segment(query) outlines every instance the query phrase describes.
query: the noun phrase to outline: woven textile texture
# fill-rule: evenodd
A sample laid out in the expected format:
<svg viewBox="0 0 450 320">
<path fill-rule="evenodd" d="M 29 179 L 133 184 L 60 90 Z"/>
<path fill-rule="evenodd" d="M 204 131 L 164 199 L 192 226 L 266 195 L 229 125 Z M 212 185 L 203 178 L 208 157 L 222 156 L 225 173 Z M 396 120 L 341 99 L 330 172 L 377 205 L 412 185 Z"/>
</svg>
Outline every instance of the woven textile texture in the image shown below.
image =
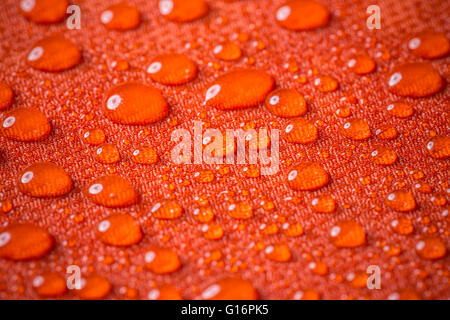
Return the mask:
<svg viewBox="0 0 450 320">
<path fill-rule="evenodd" d="M 237 279 L 238 287 L 247 280 L 260 299 L 287 299 L 312 297 L 323 299 L 384 299 L 393 298 L 450 299 L 448 199 L 449 195 L 448 152 L 450 89 L 445 83 L 439 92 L 423 97 L 400 96 L 390 91 L 387 77 L 397 66 L 411 62 L 425 62 L 432 65 L 445 82 L 450 80 L 450 59 L 448 55 L 433 60 L 417 56 L 408 46 L 410 39 L 424 31 L 438 32 L 450 39 L 450 0 L 384 0 L 320 0 L 330 13 L 330 20 L 325 26 L 308 30 L 289 30 L 277 22 L 277 10 L 286 0 L 207 0 L 208 13 L 192 22 L 174 22 L 161 14 L 156 0 L 126 0 L 140 11 L 141 21 L 137 28 L 124 31 L 111 30 L 102 24 L 101 14 L 117 0 L 79 0 L 70 2 L 81 7 L 81 29 L 69 30 L 64 22 L 41 24 L 27 19 L 19 9 L 19 0 L 1 0 L 0 5 L 0 81 L 11 87 L 15 94 L 12 104 L 2 112 L 2 124 L 8 112 L 22 107 L 39 109 L 52 124 L 49 136 L 34 142 L 17 141 L 5 133 L 0 136 L 0 234 L 10 226 L 27 223 L 46 231 L 55 240 L 50 250 L 36 259 L 14 259 L 0 251 L 0 299 L 39 299 L 48 297 L 38 289 L 42 281 L 49 281 L 58 299 L 99 298 L 112 299 L 147 299 L 150 293 L 165 288 L 185 299 L 204 297 L 206 288 L 225 279 Z M 246 164 L 174 164 L 170 156 L 175 144 L 170 137 L 175 129 L 186 129 L 192 133 L 195 121 L 202 121 L 204 128 L 232 129 L 245 128 L 280 130 L 280 171 L 273 175 L 250 174 L 258 168 Z M 285 128 L 296 118 L 284 118 L 271 113 L 263 102 L 252 108 L 225 110 L 204 104 L 205 92 L 217 77 L 239 68 L 261 70 L 275 79 L 275 88 L 295 88 L 306 100 L 307 111 L 303 116 L 319 130 L 317 140 L 307 144 L 288 142 L 283 135 Z M 119 124 L 106 116 L 103 107 L 109 91 L 125 82 L 137 82 L 157 88 L 169 105 L 168 115 L 159 121 L 144 125 Z M 30 51 L 38 41 L 54 34 L 62 35 L 76 45 L 82 55 L 81 61 L 68 70 L 47 73 L 29 64 Z M 69 193 L 53 197 L 34 197 L 20 189 L 23 170 L 36 162 L 51 162 L 62 168 L 74 183 Z M 138 195 L 137 203 L 118 208 L 107 207 L 92 201 L 85 191 L 95 179 L 110 174 L 121 176 L 133 185 Z M 167 85 L 154 80 L 147 71 L 154 58 L 167 53 L 183 54 L 198 66 L 198 74 L 185 84 Z M 107 244 L 100 238 L 98 228 L 102 221 L 117 214 L 131 216 L 138 224 L 143 236 L 137 243 L 125 246 Z M 305 162 L 317 164 L 329 174 L 329 183 L 316 190 L 295 190 L 288 178 L 292 168 Z M 75 290 L 56 290 L 58 281 L 41 276 L 51 273 L 65 281 L 69 265 L 79 265 L 83 279 L 91 279 L 91 292 L 80 294 Z M 93 128 L 104 132 L 106 142 L 117 148 L 121 159 L 106 164 L 97 154 L 98 145 L 89 144 L 83 136 Z M 178 263 L 172 272 L 158 272 L 167 265 L 150 265 L 150 248 L 165 248 L 179 257 L 176 262 L 168 255 L 166 263 Z M 369 127 L 369 138 L 354 140 L 342 133 L 346 122 L 361 118 Z M 363 75 L 351 71 L 347 63 L 353 56 L 366 53 L 376 64 L 376 69 Z M 412 210 L 397 210 L 385 200 L 396 190 L 403 190 L 416 204 Z M 225 42 L 236 43 L 243 53 L 231 62 L 220 59 L 213 49 Z M 155 164 L 138 164 L 132 153 L 143 146 L 151 147 L 160 157 Z M 366 9 L 374 3 L 380 7 L 381 29 L 368 29 Z M 156 203 L 170 203 L 180 215 L 173 219 L 162 219 L 153 213 Z M 382 288 L 371 290 L 366 287 L 368 266 L 379 266 Z M 386 108 L 399 100 L 413 108 L 413 113 L 400 118 Z M 441 137 L 440 147 L 445 156 L 432 157 L 427 146 L 435 137 Z M 347 245 L 338 245 L 330 234 L 340 225 L 341 232 L 348 232 Z M 337 81 L 338 88 L 322 91 L 315 80 L 321 77 L 322 81 Z M 314 204 L 327 204 L 334 199 L 336 209 L 318 213 Z M 373 151 L 387 149 L 387 160 L 373 161 Z M 234 218 L 230 206 L 244 215 L 249 219 Z M 40 244 L 28 243 L 32 250 L 43 250 Z M 207 227 L 219 233 L 212 237 L 207 235 Z M 397 158 L 387 165 L 393 151 Z M 199 218 L 198 212 L 210 217 Z M 95 283 L 94 274 L 102 279 Z"/>
</svg>

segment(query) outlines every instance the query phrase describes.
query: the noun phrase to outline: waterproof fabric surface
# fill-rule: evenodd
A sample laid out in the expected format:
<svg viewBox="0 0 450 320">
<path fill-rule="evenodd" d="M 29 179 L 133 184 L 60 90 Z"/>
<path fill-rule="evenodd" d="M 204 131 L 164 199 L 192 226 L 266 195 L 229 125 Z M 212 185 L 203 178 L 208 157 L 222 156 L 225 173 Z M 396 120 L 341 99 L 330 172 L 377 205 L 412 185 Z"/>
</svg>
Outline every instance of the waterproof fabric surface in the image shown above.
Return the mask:
<svg viewBox="0 0 450 320">
<path fill-rule="evenodd" d="M 368 30 L 366 8 L 375 1 L 322 0 L 332 16 L 325 27 L 303 31 L 287 30 L 278 24 L 275 15 L 284 0 L 207 1 L 210 11 L 202 18 L 186 23 L 170 22 L 159 13 L 157 1 L 127 0 L 141 12 L 142 23 L 134 30 L 112 31 L 101 24 L 100 15 L 109 5 L 119 2 L 110 0 L 74 1 L 81 9 L 81 30 L 68 30 L 64 22 L 45 25 L 33 23 L 19 13 L 17 0 L 1 0 L 0 7 L 0 79 L 15 91 L 14 103 L 3 114 L 20 106 L 40 109 L 50 121 L 52 129 L 48 138 L 34 142 L 19 142 L 0 135 L 0 198 L 4 212 L 0 213 L 0 229 L 18 223 L 30 223 L 47 231 L 54 239 L 54 247 L 39 259 L 16 261 L 0 257 L 0 298 L 41 299 L 33 282 L 41 274 L 53 272 L 65 279 L 67 265 L 79 265 L 83 279 L 95 274 L 104 277 L 113 288 L 103 297 L 107 299 L 147 298 L 152 289 L 170 285 L 185 299 L 197 298 L 211 285 L 226 277 L 248 279 L 261 299 L 291 299 L 309 293 L 321 299 L 376 299 L 399 298 L 450 299 L 448 254 L 431 260 L 418 254 L 418 242 L 434 238 L 449 249 L 448 182 L 448 160 L 430 157 L 426 145 L 432 137 L 449 135 L 449 86 L 435 94 L 421 98 L 400 97 L 389 92 L 386 77 L 400 63 L 426 61 L 408 50 L 408 41 L 417 33 L 430 29 L 450 37 L 450 1 L 380 0 L 375 3 L 381 8 L 381 30 Z M 249 177 L 244 168 L 249 165 L 175 165 L 170 158 L 175 143 L 170 141 L 172 130 L 183 128 L 192 132 L 195 121 L 203 121 L 205 127 L 222 129 L 253 128 L 283 129 L 293 120 L 274 116 L 264 105 L 240 110 L 221 110 L 204 105 L 205 91 L 215 78 L 237 68 L 259 69 L 274 77 L 277 88 L 295 88 L 306 98 L 307 112 L 302 116 L 312 121 L 318 129 L 318 139 L 310 144 L 294 144 L 280 138 L 280 171 L 276 175 Z M 137 81 L 157 88 L 170 105 L 168 117 L 153 124 L 132 126 L 111 122 L 101 109 L 107 92 L 119 83 Z M 25 62 L 35 42 L 56 32 L 62 34 L 80 49 L 83 61 L 70 70 L 52 73 L 35 70 Z M 25 194 L 17 188 L 21 171 L 32 163 L 46 161 L 60 165 L 73 181 L 73 188 L 68 194 L 50 198 L 37 198 Z M 107 174 L 117 174 L 129 180 L 139 194 L 138 203 L 122 208 L 109 208 L 93 203 L 83 191 L 93 180 Z M 198 64 L 198 76 L 186 84 L 170 86 L 154 82 L 146 71 L 154 57 L 166 53 L 182 53 Z M 129 214 L 138 222 L 143 234 L 141 242 L 125 247 L 108 245 L 98 239 L 98 224 L 106 218 L 117 213 Z M 329 173 L 329 184 L 315 191 L 296 191 L 289 186 L 287 177 L 291 167 L 307 161 L 319 164 Z M 178 254 L 182 266 L 174 272 L 159 275 L 145 266 L 145 253 L 152 247 L 165 247 Z M 330 230 L 342 221 L 356 221 L 366 233 L 363 243 L 352 248 L 336 246 L 330 238 Z M 116 145 L 121 160 L 113 164 L 102 164 L 95 157 L 97 147 L 83 141 L 83 134 L 90 129 L 103 129 L 107 142 Z M 384 203 L 389 194 L 398 189 L 410 191 L 418 205 L 411 212 L 397 212 Z M 371 137 L 361 141 L 350 140 L 341 134 L 344 123 L 354 118 L 364 119 L 370 127 Z M 152 215 L 152 207 L 164 199 L 174 199 L 185 210 L 178 219 L 162 220 Z M 204 237 L 204 224 L 193 213 L 206 206 L 213 212 L 215 223 L 222 228 L 224 235 L 215 240 Z M 365 52 L 377 63 L 376 70 L 366 75 L 358 75 L 348 70 L 347 63 L 352 56 Z M 242 57 L 234 61 L 223 61 L 214 56 L 213 48 L 225 41 L 236 42 L 242 50 Z M 132 161 L 133 150 L 143 146 L 153 146 L 160 158 L 156 164 L 144 165 Z M 389 166 L 378 165 L 369 159 L 372 152 L 381 145 L 393 149 L 399 158 Z M 415 109 L 412 115 L 401 119 L 385 111 L 388 105 L 399 100 L 405 101 Z M 317 213 L 312 206 L 313 199 L 325 195 L 335 199 L 336 209 L 329 213 Z M 366 287 L 367 268 L 372 265 L 380 267 L 381 289 L 372 291 Z M 340 86 L 332 92 L 322 92 L 313 85 L 318 75 L 330 75 Z M 229 206 L 234 203 L 251 207 L 253 217 L 243 220 L 230 217 Z M 292 257 L 284 262 L 274 261 L 266 247 L 286 245 Z M 446 81 L 450 80 L 449 56 L 429 61 Z M 375 133 L 388 124 L 399 132 L 395 139 L 382 139 Z M 400 219 L 414 228 L 406 234 L 398 233 L 392 225 Z M 303 226 L 303 234 L 288 236 L 285 227 L 296 224 Z M 68 299 L 79 298 L 78 293 L 69 290 L 55 297 Z M 213 181 L 199 181 L 195 172 L 206 171 Z M 338 115 L 338 108 L 351 114 L 346 118 Z M 418 186 L 427 184 L 431 190 L 422 193 Z"/>
</svg>

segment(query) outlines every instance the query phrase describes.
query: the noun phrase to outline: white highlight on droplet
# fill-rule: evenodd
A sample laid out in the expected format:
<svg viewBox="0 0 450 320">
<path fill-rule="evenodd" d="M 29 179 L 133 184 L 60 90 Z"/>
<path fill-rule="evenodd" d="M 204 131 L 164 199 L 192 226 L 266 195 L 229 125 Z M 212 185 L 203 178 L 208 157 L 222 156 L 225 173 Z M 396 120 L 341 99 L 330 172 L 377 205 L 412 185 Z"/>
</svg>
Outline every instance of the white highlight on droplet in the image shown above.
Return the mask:
<svg viewBox="0 0 450 320">
<path fill-rule="evenodd" d="M 294 170 L 290 172 L 288 176 L 288 181 L 291 181 L 293 180 L 297 177 L 297 173 L 298 174 L 296 170 Z"/>
<path fill-rule="evenodd" d="M 388 195 L 388 200 L 392 201 L 393 200 L 395 199 L 395 195 L 396 194 L 392 193 Z"/>
<path fill-rule="evenodd" d="M 107 107 L 109 110 L 113 110 L 117 109 L 120 104 L 121 104 L 122 100 L 122 98 L 118 95 L 117 94 L 110 97 L 107 102 Z"/>
<path fill-rule="evenodd" d="M 108 220 L 105 220 L 101 222 L 98 227 L 98 231 L 101 232 L 105 232 L 109 229 L 111 224 L 110 223 Z"/>
<path fill-rule="evenodd" d="M 283 7 L 279 8 L 276 14 L 276 19 L 279 21 L 283 21 L 287 19 L 291 13 L 291 8 L 288 6 L 281 6 Z"/>
<path fill-rule="evenodd" d="M 21 178 L 21 182 L 24 184 L 25 184 L 29 182 L 33 179 L 34 175 L 32 171 L 27 171 L 29 172 L 24 173 Z"/>
<path fill-rule="evenodd" d="M 20 8 L 24 11 L 26 12 L 30 12 L 34 9 L 35 5 L 35 0 L 21 0 L 20 4 Z"/>
<path fill-rule="evenodd" d="M 356 65 L 356 60 L 355 59 L 351 59 L 350 61 L 349 59 L 348 66 L 348 67 L 352 68 L 353 67 Z"/>
<path fill-rule="evenodd" d="M 162 63 L 160 62 L 154 62 L 148 67 L 147 72 L 147 73 L 152 74 L 156 73 L 161 70 L 162 66 Z"/>
<path fill-rule="evenodd" d="M 103 189 L 103 188 L 102 184 L 97 184 L 99 183 L 92 185 L 89 189 L 89 193 L 93 195 L 99 194 Z"/>
<path fill-rule="evenodd" d="M 421 44 L 421 40 L 420 39 L 416 37 L 416 38 L 411 39 L 408 44 L 409 49 L 413 50 L 417 49 L 420 45 Z"/>
<path fill-rule="evenodd" d="M 222 45 L 218 45 L 213 49 L 213 53 L 216 54 L 220 53 L 223 49 L 223 46 Z"/>
<path fill-rule="evenodd" d="M 205 98 L 205 102 L 206 102 L 211 99 L 215 97 L 220 91 L 221 90 L 221 86 L 218 84 L 216 84 L 212 86 L 207 90 Z"/>
<path fill-rule="evenodd" d="M 273 252 L 274 251 L 274 247 L 272 246 L 268 246 L 267 248 L 266 246 L 265 253 L 268 254 L 269 254 Z"/>
<path fill-rule="evenodd" d="M 161 206 L 161 205 L 162 204 L 159 203 L 155 204 L 151 210 L 152 213 L 156 212 Z"/>
<path fill-rule="evenodd" d="M 424 249 L 425 245 L 425 242 L 423 241 L 419 241 L 416 246 L 416 250 L 420 251 Z"/>
<path fill-rule="evenodd" d="M 434 146 L 434 142 L 429 142 L 427 145 L 427 149 L 430 150 L 432 150 Z"/>
<path fill-rule="evenodd" d="M 272 96 L 269 100 L 269 102 L 271 105 L 275 105 L 279 103 L 280 97 L 276 95 Z"/>
<path fill-rule="evenodd" d="M 210 299 L 217 295 L 221 290 L 220 286 L 216 284 L 212 285 L 206 289 L 205 289 L 201 295 L 202 298 L 205 299 Z"/>
<path fill-rule="evenodd" d="M 35 288 L 36 286 L 36 288 L 41 286 L 44 282 L 44 278 L 41 276 L 37 276 L 33 279 L 33 283 L 32 283 Z"/>
<path fill-rule="evenodd" d="M 288 133 L 292 131 L 293 127 L 293 126 L 294 125 L 290 124 L 285 128 L 285 132 Z"/>
<path fill-rule="evenodd" d="M 394 108 L 394 104 L 390 104 L 389 106 L 388 104 L 387 110 L 389 111 L 393 109 Z"/>
<path fill-rule="evenodd" d="M 8 232 L 4 232 L 0 234 L 0 247 L 2 247 L 7 244 L 10 240 L 11 238 L 11 234 Z"/>
<path fill-rule="evenodd" d="M 10 127 L 14 124 L 16 119 L 15 118 L 14 116 L 9 116 L 11 117 L 6 118 L 3 123 L 3 127 L 5 128 L 9 128 Z"/>
<path fill-rule="evenodd" d="M 28 61 L 33 61 L 37 60 L 42 57 L 43 53 L 44 53 L 44 49 L 42 47 L 38 46 L 34 48 L 33 48 L 29 54 L 28 57 Z"/>
<path fill-rule="evenodd" d="M 395 73 L 390 77 L 390 78 L 388 82 L 389 87 L 390 86 L 394 86 L 400 82 L 402 78 L 402 77 L 401 73 L 397 73 L 399 72 Z"/>
<path fill-rule="evenodd" d="M 352 123 L 348 122 L 344 124 L 344 129 L 346 129 L 350 128 L 351 124 Z"/>
<path fill-rule="evenodd" d="M 145 254 L 145 260 L 147 263 L 151 263 L 155 258 L 156 256 L 155 252 L 151 251 L 150 251 Z"/>
<path fill-rule="evenodd" d="M 164 15 L 168 15 L 173 10 L 174 4 L 172 0 L 160 0 L 159 3 L 159 9 L 161 14 Z"/>
<path fill-rule="evenodd" d="M 101 17 L 101 21 L 103 24 L 107 24 L 112 21 L 113 17 L 114 17 L 114 13 L 110 10 L 105 10 L 107 11 L 102 12 Z"/>
<path fill-rule="evenodd" d="M 151 300 L 156 300 L 158 299 L 160 295 L 160 291 L 157 289 L 152 289 L 148 294 L 148 299 Z"/>
<path fill-rule="evenodd" d="M 331 230 L 330 234 L 332 238 L 333 237 L 334 237 L 338 236 L 341 230 L 339 226 L 334 226 Z"/>
<path fill-rule="evenodd" d="M 133 156 L 137 156 L 140 152 L 140 150 L 136 150 L 133 152 Z"/>
</svg>

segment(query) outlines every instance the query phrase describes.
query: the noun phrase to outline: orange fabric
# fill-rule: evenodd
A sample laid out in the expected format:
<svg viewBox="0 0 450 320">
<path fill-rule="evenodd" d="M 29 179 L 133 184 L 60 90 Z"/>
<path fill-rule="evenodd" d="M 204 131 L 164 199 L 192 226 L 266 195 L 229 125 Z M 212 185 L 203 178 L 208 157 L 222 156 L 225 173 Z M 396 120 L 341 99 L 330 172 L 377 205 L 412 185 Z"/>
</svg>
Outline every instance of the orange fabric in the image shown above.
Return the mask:
<svg viewBox="0 0 450 320">
<path fill-rule="evenodd" d="M 425 48 L 408 50 L 408 42 L 413 36 L 431 30 L 450 38 L 450 1 L 380 0 L 381 30 L 368 30 L 366 9 L 374 1 L 320 0 L 332 15 L 309 21 L 324 27 L 300 31 L 287 30 L 275 17 L 284 0 L 207 1 L 209 11 L 198 1 L 186 17 L 178 11 L 165 17 L 159 13 L 157 0 L 126 0 L 141 12 L 141 23 L 138 28 L 121 32 L 107 29 L 101 21 L 101 13 L 119 0 L 86 0 L 70 1 L 81 6 L 81 30 L 68 30 L 64 23 L 38 24 L 34 11 L 28 20 L 20 13 L 17 0 L 0 1 L 0 80 L 11 87 L 16 95 L 9 109 L 10 93 L 0 85 L 7 98 L 1 99 L 2 125 L 5 114 L 23 107 L 40 109 L 51 122 L 51 132 L 35 132 L 40 139 L 33 143 L 35 136 L 12 139 L 3 130 L 0 139 L 0 233 L 7 228 L 24 239 L 0 252 L 0 299 L 73 298 L 225 298 L 236 297 L 272 299 L 312 298 L 331 299 L 369 298 L 374 299 L 399 298 L 450 299 L 448 199 L 449 195 L 448 152 L 450 89 L 435 73 L 450 81 L 450 59 L 427 42 Z M 272 176 L 260 176 L 257 168 L 247 165 L 172 165 L 170 133 L 179 128 L 191 129 L 198 119 L 207 127 L 221 129 L 264 128 L 284 130 L 292 122 L 296 126 L 290 138 L 280 137 L 280 172 Z M 306 99 L 306 121 L 282 118 L 269 112 L 262 99 L 257 107 L 237 110 L 218 109 L 204 104 L 205 92 L 217 78 L 237 68 L 262 70 L 275 79 L 276 88 L 294 88 Z M 104 105 L 109 92 L 124 82 L 138 82 L 157 88 L 170 106 L 168 117 L 158 122 L 130 126 L 105 116 Z M 52 162 L 64 170 L 51 169 L 59 175 L 68 175 L 74 184 L 69 193 L 65 185 L 39 190 L 46 195 L 54 191 L 61 195 L 55 198 L 34 198 L 20 186 L 25 169 L 37 162 Z M 184 54 L 199 67 L 185 84 L 170 86 L 153 81 L 147 70 L 155 57 L 173 53 Z M 56 61 L 44 54 L 45 65 L 36 63 L 31 51 L 38 41 L 60 32 L 80 50 L 83 60 L 71 70 L 49 73 L 32 68 L 54 71 L 79 62 L 78 50 L 61 52 Z M 430 73 L 414 98 L 399 96 L 411 89 L 392 74 L 408 63 L 425 62 L 414 67 L 421 72 Z M 68 265 L 79 265 L 86 284 L 82 291 L 67 290 L 61 285 Z M 366 268 L 372 264 L 381 267 L 381 290 L 366 289 Z M 115 161 L 97 161 L 99 144 L 114 144 Z M 99 235 L 99 224 L 106 220 L 120 223 L 119 213 L 131 216 L 105 234 Z M 229 53 L 214 48 L 230 42 L 237 44 L 242 52 L 232 46 Z M 99 181 L 111 181 L 103 194 L 94 185 Z M 136 150 L 150 150 L 138 162 Z M 58 9 L 43 21 L 59 19 Z M 288 177 L 295 168 L 303 170 L 289 181 Z M 387 107 L 398 101 L 413 108 L 399 106 Z M 221 106 L 231 102 L 220 96 Z M 46 242 L 37 244 L 35 233 Z M 430 43 L 445 41 L 439 35 Z M 444 86 L 439 93 L 422 97 Z M 255 91 L 271 90 L 270 84 Z M 222 292 L 217 292 L 214 284 L 222 285 Z M 296 28 L 294 20 L 284 23 Z M 47 67 L 58 62 L 58 69 Z"/>
</svg>

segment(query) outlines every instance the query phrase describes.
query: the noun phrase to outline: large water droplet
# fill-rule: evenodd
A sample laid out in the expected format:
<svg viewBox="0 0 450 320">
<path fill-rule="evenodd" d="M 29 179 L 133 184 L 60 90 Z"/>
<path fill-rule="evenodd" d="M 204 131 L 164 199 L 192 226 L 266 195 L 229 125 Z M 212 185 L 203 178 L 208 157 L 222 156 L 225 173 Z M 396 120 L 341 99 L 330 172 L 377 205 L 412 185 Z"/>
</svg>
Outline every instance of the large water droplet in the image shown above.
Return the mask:
<svg viewBox="0 0 450 320">
<path fill-rule="evenodd" d="M 70 177 L 62 168 L 55 164 L 50 162 L 43 162 L 39 163 L 35 163 L 19 172 L 18 185 L 19 190 L 25 194 L 35 197 L 54 197 L 64 195 L 71 191 L 73 185 Z"/>
<path fill-rule="evenodd" d="M 408 63 L 396 66 L 388 76 L 387 81 L 389 91 L 400 96 L 423 97 L 431 95 L 441 90 L 445 85 L 444 81 L 436 69 L 431 64 L 422 62 L 417 62 L 415 63 Z"/>
<path fill-rule="evenodd" d="M 276 14 L 276 21 L 283 27 L 290 30 L 304 30 L 313 29 L 327 25 L 330 18 L 329 10 L 320 2 L 313 0 L 290 0 L 277 9 Z"/>
<path fill-rule="evenodd" d="M 0 257 L 3 258 L 13 260 L 24 260 L 37 259 L 42 257 L 52 249 L 54 241 L 51 235 L 45 230 L 37 226 L 30 224 L 14 224 L 8 226 L 0 231 Z"/>
<path fill-rule="evenodd" d="M 306 113 L 307 109 L 306 102 L 304 98 L 297 90 L 293 89 L 279 89 L 270 93 L 265 100 L 265 104 L 268 110 L 273 114 L 277 116 L 287 118 L 300 116 Z"/>
<path fill-rule="evenodd" d="M 42 140 L 46 138 L 50 135 L 51 129 L 50 123 L 44 114 L 40 110 L 33 108 L 27 108 L 19 107 L 13 109 L 5 114 L 2 120 L 1 133 L 6 137 L 12 140 L 27 142 L 32 142 Z"/>
<path fill-rule="evenodd" d="M 275 84 L 274 78 L 262 71 L 256 70 L 235 70 L 221 76 L 209 85 L 205 97 L 205 104 L 210 107 L 214 107 L 223 110 L 229 110 L 246 108 L 256 106 L 263 102 L 269 92 L 271 91 Z"/>
<path fill-rule="evenodd" d="M 43 39 L 39 41 L 33 46 L 26 59 L 27 64 L 36 69 L 49 72 L 57 72 L 67 70 L 74 67 L 80 63 L 82 58 L 81 54 L 77 46 L 67 39 L 59 35 L 55 35 Z"/>
<path fill-rule="evenodd" d="M 103 110 L 104 114 L 112 121 L 120 124 L 141 125 L 150 124 L 162 120 L 168 115 L 169 107 L 164 98 L 157 89 L 140 83 L 131 82 L 122 84 L 110 90 L 105 99 Z"/>
</svg>

